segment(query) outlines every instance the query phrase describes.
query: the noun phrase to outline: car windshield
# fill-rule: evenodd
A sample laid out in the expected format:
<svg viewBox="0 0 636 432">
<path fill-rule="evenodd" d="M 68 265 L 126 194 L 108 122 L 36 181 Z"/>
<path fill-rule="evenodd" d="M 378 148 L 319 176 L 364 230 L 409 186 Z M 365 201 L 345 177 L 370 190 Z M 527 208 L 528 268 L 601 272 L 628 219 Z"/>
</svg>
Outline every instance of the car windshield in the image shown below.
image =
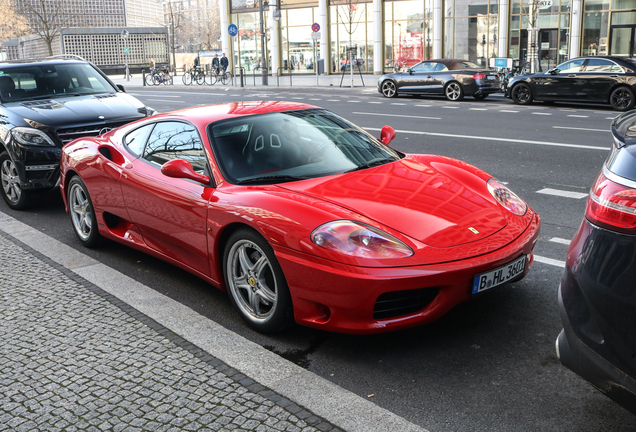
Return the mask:
<svg viewBox="0 0 636 432">
<path fill-rule="evenodd" d="M 392 162 L 401 158 L 399 153 L 385 145 L 363 130 L 332 113 L 319 109 L 311 109 L 255 115 L 216 123 L 209 125 L 209 133 L 212 137 L 214 154 L 226 179 L 234 184 L 271 184 L 344 173 Z"/>
<path fill-rule="evenodd" d="M 116 91 L 104 77 L 90 65 L 85 63 L 66 63 L 64 64 L 41 64 L 20 66 L 0 67 L 0 96 L 4 102 L 55 98 L 67 96 L 74 96 L 103 93 L 112 93 Z"/>
</svg>

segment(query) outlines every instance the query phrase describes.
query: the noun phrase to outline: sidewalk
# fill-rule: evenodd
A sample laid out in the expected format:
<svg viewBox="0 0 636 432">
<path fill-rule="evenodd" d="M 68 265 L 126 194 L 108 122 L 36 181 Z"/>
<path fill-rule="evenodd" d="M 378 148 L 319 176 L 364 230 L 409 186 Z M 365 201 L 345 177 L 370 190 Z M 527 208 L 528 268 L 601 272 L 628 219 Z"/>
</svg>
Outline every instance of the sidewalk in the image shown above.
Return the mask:
<svg viewBox="0 0 636 432">
<path fill-rule="evenodd" d="M 0 431 L 208 431 L 290 431 L 415 432 L 423 429 L 285 360 L 209 320 L 180 304 L 5 214 L 0 211 L 0 255 L 4 259 L 0 277 L 0 347 Z"/>
</svg>

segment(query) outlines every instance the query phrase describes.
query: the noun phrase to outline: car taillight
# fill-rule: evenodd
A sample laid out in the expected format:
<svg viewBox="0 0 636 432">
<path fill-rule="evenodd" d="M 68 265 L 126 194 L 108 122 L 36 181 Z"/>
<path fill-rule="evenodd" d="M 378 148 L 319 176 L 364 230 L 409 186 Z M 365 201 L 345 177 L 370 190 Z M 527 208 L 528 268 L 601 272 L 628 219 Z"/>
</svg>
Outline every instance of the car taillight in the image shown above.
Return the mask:
<svg viewBox="0 0 636 432">
<path fill-rule="evenodd" d="M 601 173 L 594 184 L 591 190 L 586 211 L 586 218 L 594 224 L 607 229 L 628 234 L 636 234 L 636 189 L 619 184 L 608 179 L 605 175 Z"/>
<path fill-rule="evenodd" d="M 473 75 L 473 79 L 477 80 L 478 79 L 486 79 L 486 74 L 484 74 L 478 73 L 480 74 L 475 74 Z"/>
</svg>

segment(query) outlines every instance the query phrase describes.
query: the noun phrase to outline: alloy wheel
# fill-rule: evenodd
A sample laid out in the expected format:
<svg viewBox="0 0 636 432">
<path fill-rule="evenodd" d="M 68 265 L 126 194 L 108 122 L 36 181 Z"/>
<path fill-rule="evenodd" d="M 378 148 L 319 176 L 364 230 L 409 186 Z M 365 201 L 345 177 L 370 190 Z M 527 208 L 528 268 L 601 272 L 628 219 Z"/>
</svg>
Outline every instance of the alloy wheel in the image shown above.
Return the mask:
<svg viewBox="0 0 636 432">
<path fill-rule="evenodd" d="M 463 91 L 460 84 L 455 82 L 451 82 L 453 83 L 448 84 L 445 90 L 445 94 L 448 100 L 455 101 L 461 100 L 463 96 Z"/>
<path fill-rule="evenodd" d="M 76 183 L 71 186 L 69 194 L 69 208 L 72 220 L 72 222 L 77 234 L 81 240 L 86 241 L 88 240 L 91 234 L 92 226 L 92 212 L 89 199 L 86 193 L 79 183 Z"/>
<path fill-rule="evenodd" d="M 394 97 L 396 94 L 396 86 L 394 82 L 390 81 L 385 81 L 382 85 L 382 93 L 385 97 L 390 98 Z"/>
<path fill-rule="evenodd" d="M 522 83 L 515 86 L 512 90 L 512 98 L 515 103 L 520 104 L 529 104 L 532 100 L 531 91 L 528 85 Z"/>
<path fill-rule="evenodd" d="M 626 88 L 620 88 L 612 92 L 610 102 L 612 106 L 615 110 L 624 111 L 629 109 L 633 106 L 634 102 L 634 95 Z"/>
<path fill-rule="evenodd" d="M 7 158 L 3 162 L 0 168 L 1 182 L 5 196 L 12 204 L 17 204 L 21 198 L 22 192 L 17 171 L 15 165 L 11 159 Z"/>
</svg>

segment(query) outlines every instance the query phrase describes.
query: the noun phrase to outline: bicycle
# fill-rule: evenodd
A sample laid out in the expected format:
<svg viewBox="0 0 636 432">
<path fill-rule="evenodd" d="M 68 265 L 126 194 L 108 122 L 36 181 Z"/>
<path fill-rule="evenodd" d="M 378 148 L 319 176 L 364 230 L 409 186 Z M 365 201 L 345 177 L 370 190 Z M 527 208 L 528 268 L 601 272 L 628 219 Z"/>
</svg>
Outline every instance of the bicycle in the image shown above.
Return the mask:
<svg viewBox="0 0 636 432">
<path fill-rule="evenodd" d="M 205 80 L 204 80 L 206 85 L 212 85 L 216 84 L 216 82 L 220 80 L 219 75 L 219 70 L 215 68 L 213 68 L 209 73 L 205 75 Z"/>
<path fill-rule="evenodd" d="M 227 70 L 224 70 L 218 77 L 217 75 L 217 80 L 220 80 L 222 84 L 227 85 L 232 78 L 232 74 Z"/>
<path fill-rule="evenodd" d="M 153 75 L 153 84 L 156 85 L 164 84 L 165 85 L 172 85 L 173 83 L 173 77 L 172 77 L 167 69 L 161 69 L 161 70 Z"/>
<path fill-rule="evenodd" d="M 198 85 L 202 85 L 205 81 L 205 74 L 201 67 L 197 66 L 198 67 L 191 68 L 189 71 L 185 72 L 182 78 L 184 85 L 191 85 L 195 81 Z"/>
</svg>

